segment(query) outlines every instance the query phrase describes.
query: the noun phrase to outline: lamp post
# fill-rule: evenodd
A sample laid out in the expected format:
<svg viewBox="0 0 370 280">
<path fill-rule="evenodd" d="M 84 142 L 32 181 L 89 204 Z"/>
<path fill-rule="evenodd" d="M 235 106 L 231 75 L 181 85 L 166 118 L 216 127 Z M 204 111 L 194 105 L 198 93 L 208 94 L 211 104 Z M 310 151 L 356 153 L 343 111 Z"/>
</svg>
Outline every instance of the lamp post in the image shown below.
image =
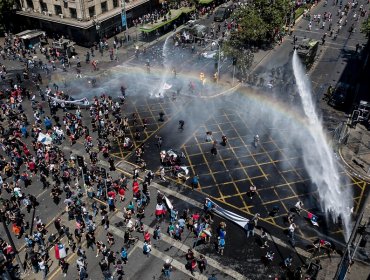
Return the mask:
<svg viewBox="0 0 370 280">
<path fill-rule="evenodd" d="M 96 30 L 100 41 L 101 39 L 101 25 L 99 21 L 97 19 L 95 22 L 94 20 L 95 27 L 96 25 Z"/>
<path fill-rule="evenodd" d="M 127 17 L 126 13 L 125 0 L 121 0 L 121 21 L 122 27 L 126 28 L 124 29 L 126 32 L 127 28 Z"/>
<path fill-rule="evenodd" d="M 217 41 L 213 41 L 212 44 L 213 46 L 217 45 L 218 47 L 218 57 L 217 72 L 217 83 L 218 85 L 220 70 L 220 62 L 221 50 L 220 45 Z"/>
</svg>

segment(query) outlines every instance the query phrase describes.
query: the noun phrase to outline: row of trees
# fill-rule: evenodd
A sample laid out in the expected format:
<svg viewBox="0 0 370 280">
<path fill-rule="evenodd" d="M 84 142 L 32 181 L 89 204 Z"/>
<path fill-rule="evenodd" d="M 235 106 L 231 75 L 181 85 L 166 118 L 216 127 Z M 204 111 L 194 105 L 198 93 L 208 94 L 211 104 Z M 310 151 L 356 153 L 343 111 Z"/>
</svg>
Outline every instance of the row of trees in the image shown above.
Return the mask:
<svg viewBox="0 0 370 280">
<path fill-rule="evenodd" d="M 232 14 L 232 19 L 234 19 L 238 26 L 237 30 L 231 33 L 227 41 L 223 45 L 223 50 L 227 56 L 239 58 L 237 60 L 236 66 L 241 76 L 245 76 L 253 61 L 253 53 L 250 48 L 261 46 L 261 44 L 269 44 L 273 42 L 281 29 L 289 20 L 295 4 L 295 2 L 290 0 L 254 0 L 253 2 L 238 9 Z"/>
</svg>

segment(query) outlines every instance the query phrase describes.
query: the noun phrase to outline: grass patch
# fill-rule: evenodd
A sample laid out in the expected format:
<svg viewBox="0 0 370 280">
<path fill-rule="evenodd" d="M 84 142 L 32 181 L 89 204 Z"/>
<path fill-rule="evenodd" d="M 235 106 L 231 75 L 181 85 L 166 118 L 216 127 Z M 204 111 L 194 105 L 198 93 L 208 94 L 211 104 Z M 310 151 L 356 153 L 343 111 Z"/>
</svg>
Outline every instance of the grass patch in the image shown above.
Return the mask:
<svg viewBox="0 0 370 280">
<path fill-rule="evenodd" d="M 304 6 L 302 6 L 298 8 L 295 12 L 295 20 L 296 20 L 305 12 L 303 11 L 307 8 Z"/>
</svg>

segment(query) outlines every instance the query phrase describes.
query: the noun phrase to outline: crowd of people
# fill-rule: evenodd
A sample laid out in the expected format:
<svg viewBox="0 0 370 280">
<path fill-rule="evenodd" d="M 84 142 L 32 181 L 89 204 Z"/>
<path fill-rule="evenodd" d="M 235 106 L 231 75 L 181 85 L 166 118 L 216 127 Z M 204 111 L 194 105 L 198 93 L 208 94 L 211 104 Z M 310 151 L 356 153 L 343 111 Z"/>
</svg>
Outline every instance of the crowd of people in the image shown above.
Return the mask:
<svg viewBox="0 0 370 280">
<path fill-rule="evenodd" d="M 185 255 L 186 267 L 193 275 L 196 270 L 203 274 L 208 267 L 205 255 L 197 255 L 194 251 L 197 246 L 214 242 L 218 254 L 223 255 L 227 239 L 225 222 L 213 224 L 212 203 L 206 199 L 203 211 L 185 209 L 180 214 L 161 191 L 157 193 L 154 213 L 157 221 L 153 236 L 145 229 L 143 219 L 150 201 L 150 188 L 155 175 L 151 170 L 145 171 L 143 182 L 139 181 L 139 172 L 147 169 L 142 157 L 146 147 L 140 146 L 135 150 L 136 162 L 142 169 L 135 169 L 131 178 L 104 170 L 98 164 L 99 158 L 107 162 L 110 170 L 115 172 L 115 160 L 111 155 L 112 145 L 120 145 L 125 149 L 133 149 L 133 140 L 140 141 L 149 121 L 134 114 L 127 116 L 124 109 L 126 96 L 124 87 L 120 88 L 121 98 L 117 100 L 106 94 L 94 97 L 90 105 L 82 108 L 73 104 L 56 85 L 43 87 L 42 70 L 47 74 L 56 68 L 55 62 L 59 60 L 64 69 L 69 59 L 52 47 L 40 47 L 38 51 L 45 56 L 49 64 L 33 59 L 36 48 L 26 49 L 16 37 L 6 36 L 4 45 L 1 49 L 1 56 L 4 62 L 1 66 L 1 79 L 9 83 L 8 89 L 0 91 L 3 98 L 0 113 L 0 191 L 2 203 L 0 211 L 1 218 L 9 227 L 15 238 L 24 240 L 27 264 L 36 273 L 42 273 L 45 280 L 48 276 L 50 263 L 49 249 L 54 246 L 65 247 L 77 255 L 78 278 L 82 280 L 89 276 L 85 250 L 96 250 L 96 257 L 102 257 L 99 263 L 104 279 L 112 279 L 112 265 L 116 275 L 122 277 L 128 260 L 128 249 L 139 239 L 143 240 L 143 253 L 149 257 L 152 243 L 161 239 L 162 231 L 181 242 L 185 232 L 195 238 L 192 248 Z M 34 185 L 49 192 L 55 204 L 64 203 L 68 221 L 74 221 L 74 228 L 69 228 L 60 216 L 54 219 L 52 230 L 39 216 L 29 219 L 40 205 L 33 188 Z M 362 5 L 358 8 L 355 1 L 339 8 L 337 27 L 333 28 L 331 13 L 313 16 L 308 28 L 314 24 L 325 30 L 328 21 L 328 32 L 339 33 L 350 14 L 356 20 L 367 13 Z M 116 242 L 114 235 L 110 230 L 110 214 L 118 208 L 123 212 L 125 232 L 120 252 L 110 249 Z M 4 260 L 2 270 L 13 274 L 15 250 L 10 243 L 0 237 L 1 251 L 0 257 Z M 9 60 L 21 62 L 23 66 L 23 78 L 19 73 L 15 80 L 6 78 L 8 72 L 5 65 Z M 153 23 L 169 11 L 170 6 L 164 2 L 162 10 L 143 17 L 135 24 Z M 63 150 L 62 146 L 74 147 L 82 144 L 89 158 L 80 163 L 77 154 Z M 290 213 L 287 218 L 289 223 L 288 232 L 290 241 L 294 246 L 296 225 L 294 214 Z M 248 223 L 247 237 L 253 236 L 260 216 L 256 214 Z M 66 257 L 59 256 L 58 262 L 64 277 L 68 273 L 69 265 Z M 162 268 L 163 275 L 169 279 L 172 269 L 171 260 L 166 260 Z M 96 240 L 96 228 L 101 225 L 106 231 L 106 240 Z M 262 248 L 269 247 L 268 235 L 263 229 L 261 234 Z M 212 38 L 220 33 L 221 27 L 213 25 L 211 33 Z M 199 178 L 195 174 L 191 183 L 193 190 L 199 186 Z M 265 258 L 271 262 L 274 258 L 274 251 L 267 249 Z M 285 267 L 291 269 L 293 258 L 289 255 L 284 261 Z M 225 28 L 230 31 L 238 26 L 233 22 L 225 22 Z M 248 194 L 251 200 L 257 193 L 257 188 L 252 185 Z M 333 246 L 323 239 L 314 245 L 318 247 Z M 303 205 L 299 200 L 295 206 L 296 215 L 301 213 Z M 97 46 L 100 50 L 109 49 L 102 40 Z M 90 55 L 95 56 L 93 47 L 86 57 L 86 62 L 90 62 Z M 312 213 L 310 219 L 313 225 L 318 222 Z M 228 145 L 226 136 L 222 140 L 223 145 Z M 115 49 L 119 43 L 118 38 L 114 40 Z M 168 219 L 165 229 L 161 222 Z M 165 180 L 164 168 L 160 178 Z M 184 130 L 184 122 L 180 121 L 180 127 Z M 213 140 L 208 132 L 206 139 Z M 214 146 L 212 154 L 218 154 Z M 255 148 L 260 141 L 255 139 Z M 60 243 L 63 237 L 66 244 Z M 187 6 L 185 1 L 180 5 Z M 355 26 L 349 31 L 354 32 Z"/>
<path fill-rule="evenodd" d="M 48 276 L 50 263 L 49 249 L 55 246 L 59 247 L 58 252 L 66 249 L 78 255 L 76 263 L 79 279 L 86 279 L 88 275 L 84 243 L 87 249 L 97 249 L 97 256 L 103 255 L 99 264 L 105 279 L 111 279 L 112 275 L 110 268 L 113 263 L 117 275 L 123 275 L 123 266 L 127 261 L 128 245 L 138 239 L 130 234 L 134 232 L 143 233 L 144 241 L 143 253 L 149 255 L 151 243 L 150 236 L 143 228 L 142 219 L 150 199 L 149 188 L 155 173 L 148 171 L 140 188 L 138 181 L 138 170 L 133 171 L 132 190 L 133 196 L 128 206 L 123 208 L 126 230 L 121 253 L 109 249 L 115 242 L 113 234 L 109 230 L 109 213 L 115 211 L 117 200 L 124 204 L 129 181 L 123 174 L 118 177 L 96 166 L 99 157 L 109 163 L 110 171 L 115 171 L 114 161 L 110 154 L 112 144 L 123 142 L 131 127 L 136 133 L 136 140 L 140 139 L 140 132 L 146 129 L 147 121 L 138 119 L 135 114 L 129 117 L 122 115 L 125 95 L 121 88 L 122 99 L 117 101 L 105 94 L 93 98 L 91 105 L 84 110 L 70 102 L 67 96 L 55 85 L 42 89 L 40 83 L 33 94 L 34 86 L 27 81 L 21 79 L 9 89 L 9 96 L 1 106 L 0 144 L 2 149 L 0 160 L 2 173 L 0 186 L 2 201 L 1 215 L 17 239 L 23 239 L 27 265 L 35 273 L 42 273 L 45 280 Z M 194 246 L 208 241 L 211 233 L 210 222 L 210 212 L 203 216 L 198 213 L 191 214 L 185 211 L 181 217 L 177 217 L 176 209 L 163 210 L 156 218 L 163 219 L 169 212 L 170 222 L 167 232 L 171 237 L 181 240 L 181 234 L 186 226 L 198 238 Z M 64 203 L 67 221 L 74 221 L 75 225 L 72 229 L 59 216 L 53 221 L 54 229 L 50 229 L 39 216 L 32 220 L 24 212 L 38 212 L 39 203 L 30 188 L 35 184 L 49 192 L 55 204 Z M 6 265 L 2 267 L 11 271 L 15 254 L 14 248 L 5 241 L 1 240 Z M 83 144 L 90 161 L 79 162 L 79 156 L 71 152 L 66 152 L 61 148 L 66 145 L 73 147 Z M 66 276 L 70 266 L 64 254 L 58 254 L 58 261 L 62 274 Z M 107 241 L 96 240 L 97 220 L 107 232 Z M 200 255 L 198 262 L 201 273 L 205 270 L 206 262 L 204 257 Z M 163 274 L 170 276 L 171 266 L 166 262 L 163 267 Z M 135 153 L 140 162 L 144 147 L 140 147 Z M 189 268 L 193 274 L 195 255 L 187 260 L 193 263 Z M 153 238 L 160 239 L 160 229 L 158 225 Z M 157 206 L 163 204 L 163 195 L 158 195 Z M 223 252 L 224 242 L 220 242 L 219 251 Z M 106 202 L 108 207 L 104 207 L 98 200 Z M 62 237 L 66 244 L 61 243 Z"/>
</svg>

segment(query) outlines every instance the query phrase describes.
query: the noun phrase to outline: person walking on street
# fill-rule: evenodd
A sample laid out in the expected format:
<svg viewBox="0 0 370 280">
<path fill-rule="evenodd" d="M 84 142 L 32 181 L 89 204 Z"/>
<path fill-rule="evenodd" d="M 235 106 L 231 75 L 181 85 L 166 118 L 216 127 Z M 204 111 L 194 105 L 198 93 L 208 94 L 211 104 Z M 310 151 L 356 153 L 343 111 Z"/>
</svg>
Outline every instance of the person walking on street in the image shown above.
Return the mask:
<svg viewBox="0 0 370 280">
<path fill-rule="evenodd" d="M 148 258 L 150 255 L 151 249 L 151 245 L 146 241 L 144 241 L 143 248 L 143 254 L 147 256 Z"/>
<path fill-rule="evenodd" d="M 247 225 L 247 238 L 249 238 L 249 236 L 254 236 L 254 231 L 256 224 L 254 220 L 253 219 L 249 221 Z"/>
<path fill-rule="evenodd" d="M 162 166 L 161 165 L 160 172 L 160 179 L 165 182 L 167 181 L 164 176 L 165 176 L 165 168 Z"/>
<path fill-rule="evenodd" d="M 249 189 L 248 195 L 251 200 L 255 195 L 257 191 L 257 189 L 255 185 L 253 184 L 252 183 Z"/>
<path fill-rule="evenodd" d="M 127 264 L 128 258 L 128 254 L 126 248 L 123 246 L 121 249 L 121 254 L 120 252 L 122 262 L 125 264 Z"/>
<path fill-rule="evenodd" d="M 261 232 L 261 240 L 262 244 L 261 248 L 264 248 L 269 247 L 268 244 L 268 236 L 265 230 L 262 227 Z"/>
<path fill-rule="evenodd" d="M 42 272 L 43 274 L 43 278 L 44 280 L 47 279 L 47 275 L 49 271 L 49 269 L 46 259 L 46 255 L 44 255 L 44 256 L 40 258 L 38 263 L 39 267 L 39 268 Z"/>
<path fill-rule="evenodd" d="M 199 177 L 196 173 L 192 179 L 191 185 L 192 189 L 193 190 L 198 188 L 199 186 Z"/>
<path fill-rule="evenodd" d="M 183 129 L 185 122 L 182 120 L 180 120 L 179 123 L 179 129 L 182 130 L 183 130 Z"/>
<path fill-rule="evenodd" d="M 207 266 L 207 262 L 206 258 L 202 255 L 200 255 L 200 257 L 198 261 L 198 266 L 201 274 L 205 271 Z"/>
<path fill-rule="evenodd" d="M 165 278 L 166 279 L 170 279 L 171 271 L 172 271 L 172 267 L 171 263 L 169 259 L 166 259 L 166 260 L 163 266 L 162 271 Z"/>
</svg>

